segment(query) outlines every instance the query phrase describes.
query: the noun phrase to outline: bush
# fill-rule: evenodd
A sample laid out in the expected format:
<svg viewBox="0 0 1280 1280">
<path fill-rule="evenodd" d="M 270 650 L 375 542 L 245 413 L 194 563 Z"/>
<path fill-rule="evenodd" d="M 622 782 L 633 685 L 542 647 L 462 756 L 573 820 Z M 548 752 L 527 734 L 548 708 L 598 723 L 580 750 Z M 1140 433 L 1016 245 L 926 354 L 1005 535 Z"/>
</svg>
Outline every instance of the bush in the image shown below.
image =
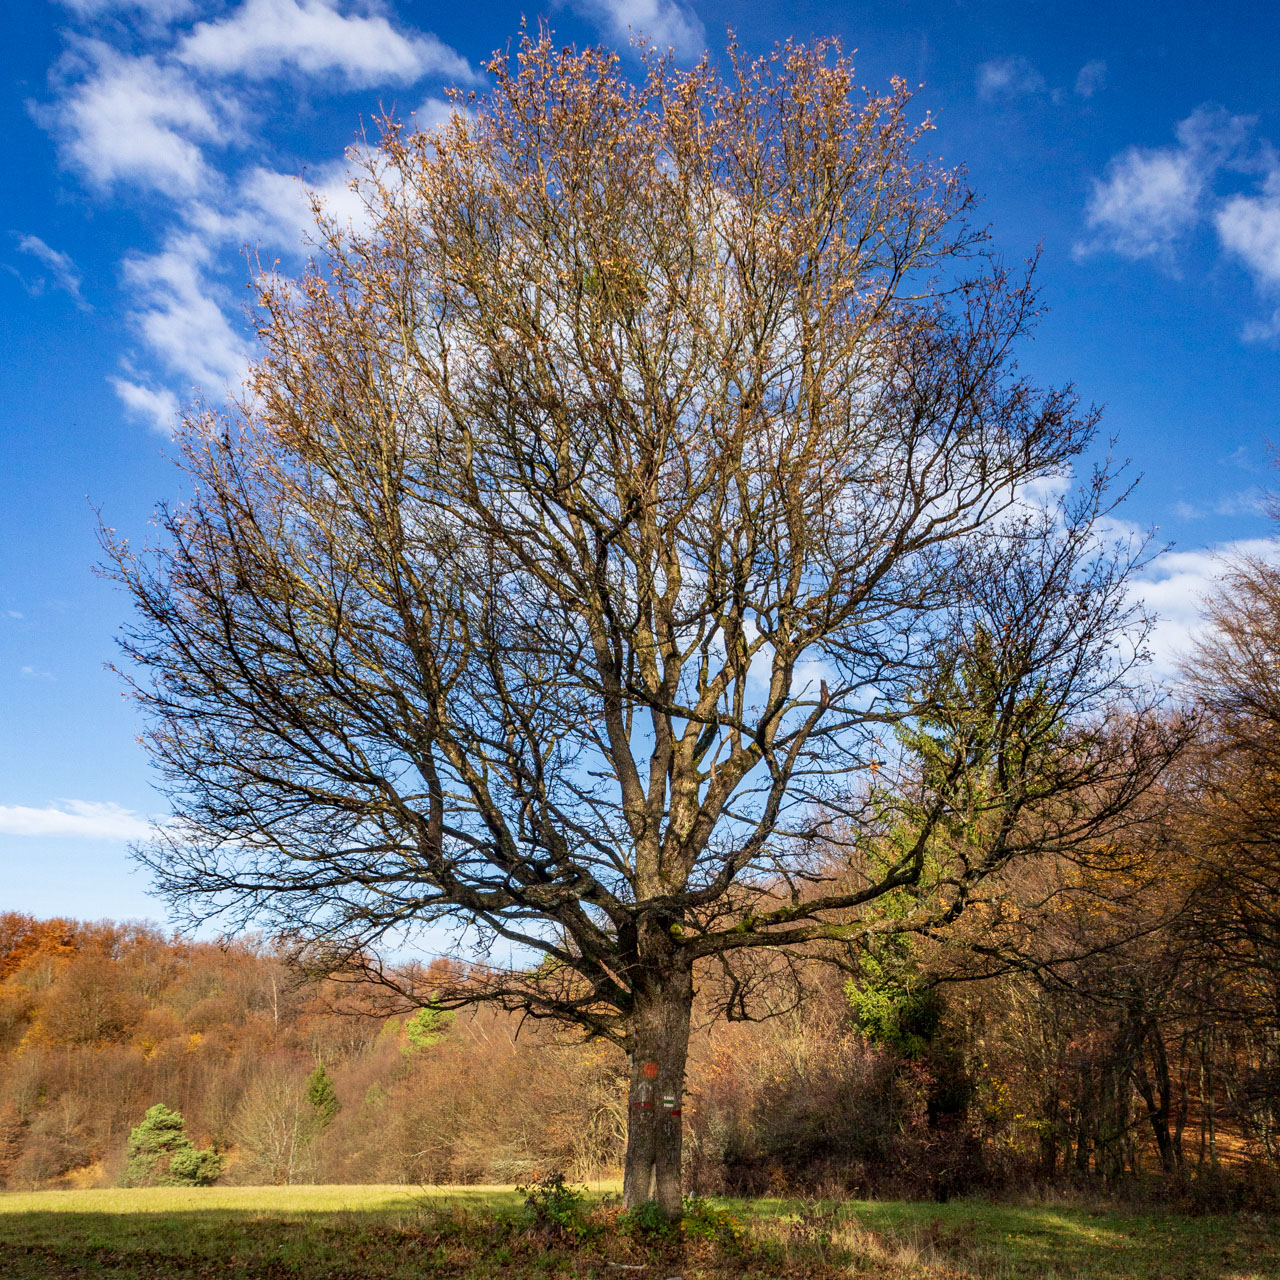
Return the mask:
<svg viewBox="0 0 1280 1280">
<path fill-rule="evenodd" d="M 211 1148 L 197 1150 L 187 1136 L 181 1114 L 160 1103 L 149 1108 L 141 1124 L 131 1131 L 127 1145 L 127 1162 L 121 1184 L 127 1187 L 160 1186 L 203 1186 L 212 1184 L 222 1173 L 224 1159 Z"/>
<path fill-rule="evenodd" d="M 449 1028 L 456 1020 L 457 1015 L 454 1011 L 441 1009 L 431 1004 L 418 1008 L 406 1021 L 403 1027 L 407 1038 L 406 1053 L 427 1048 L 437 1043 L 444 1038 Z"/>
<path fill-rule="evenodd" d="M 556 1172 L 529 1184 L 516 1186 L 517 1192 L 525 1196 L 525 1206 L 532 1216 L 536 1226 L 549 1227 L 575 1235 L 582 1234 L 582 1211 L 585 1200 L 585 1188 L 579 1189 L 567 1184 L 563 1174 Z"/>
<path fill-rule="evenodd" d="M 742 1223 L 727 1211 L 715 1208 L 705 1198 L 686 1196 L 684 1200 L 681 1226 L 684 1238 L 706 1240 L 725 1245 L 738 1244 L 746 1238 L 746 1230 Z"/>
<path fill-rule="evenodd" d="M 887 1048 L 876 1047 L 836 1018 L 826 1023 L 816 1015 L 792 1026 L 737 1033 L 736 1052 L 720 1054 L 699 1084 L 699 1105 L 689 1125 L 688 1166 L 691 1188 L 702 1194 L 927 1197 L 942 1200 L 992 1184 L 1000 1175 L 966 1116 L 963 1074 L 949 1071 L 950 1061 L 935 1046 L 919 1060 L 905 1060 Z"/>
</svg>

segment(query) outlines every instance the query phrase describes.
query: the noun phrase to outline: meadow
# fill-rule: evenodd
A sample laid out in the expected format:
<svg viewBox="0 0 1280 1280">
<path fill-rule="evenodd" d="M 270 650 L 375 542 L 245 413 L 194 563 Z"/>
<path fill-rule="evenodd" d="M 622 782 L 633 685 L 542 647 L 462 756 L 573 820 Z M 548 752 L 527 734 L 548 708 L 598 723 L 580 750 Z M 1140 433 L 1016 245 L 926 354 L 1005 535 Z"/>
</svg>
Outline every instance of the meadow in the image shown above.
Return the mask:
<svg viewBox="0 0 1280 1280">
<path fill-rule="evenodd" d="M 863 1277 L 898 1280 L 1262 1280 L 1280 1276 L 1280 1221 L 1257 1215 L 1190 1216 L 1074 1206 L 850 1201 L 839 1204 L 768 1199 L 704 1202 L 681 1239 L 634 1236 L 602 1187 L 592 1189 L 572 1230 L 534 1222 L 513 1187 L 297 1186 L 23 1192 L 0 1194 L 0 1275 L 7 1280 L 108 1277 L 112 1280 L 284 1280 L 395 1280 L 426 1275 L 471 1280 L 538 1277 L 702 1280 Z"/>
</svg>

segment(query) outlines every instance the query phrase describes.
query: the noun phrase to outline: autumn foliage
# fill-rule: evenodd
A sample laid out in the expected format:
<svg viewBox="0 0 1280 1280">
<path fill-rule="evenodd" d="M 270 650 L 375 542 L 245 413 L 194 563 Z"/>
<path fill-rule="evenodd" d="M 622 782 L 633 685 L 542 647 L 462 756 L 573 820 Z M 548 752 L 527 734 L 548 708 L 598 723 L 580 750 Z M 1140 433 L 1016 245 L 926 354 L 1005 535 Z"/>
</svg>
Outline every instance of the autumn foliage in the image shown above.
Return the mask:
<svg viewBox="0 0 1280 1280">
<path fill-rule="evenodd" d="M 954 956 L 940 949 L 886 955 L 850 988 L 816 970 L 800 1006 L 762 1023 L 716 1024 L 695 1034 L 691 1048 L 686 1179 L 703 1192 L 947 1196 L 1032 1186 L 1157 1187 L 1169 1194 L 1229 1204 L 1267 1194 L 1276 1160 L 1277 1072 L 1258 975 L 1229 978 L 1203 965 L 1187 944 L 1194 919 L 1179 907 L 1203 892 L 1204 861 L 1147 833 L 1146 857 L 1179 861 L 1163 895 L 1150 895 L 1134 935 L 1090 956 L 1079 954 L 1080 931 L 1099 939 L 1111 926 L 1097 890 L 1038 921 L 1050 968 L 955 982 Z M 230 1182 L 527 1182 L 559 1173 L 576 1180 L 617 1174 L 625 1147 L 626 1061 L 619 1051 L 492 1008 L 412 1017 L 381 1013 L 372 994 L 299 976 L 275 948 L 252 940 L 221 945 L 170 938 L 150 926 L 41 921 L 10 913 L 0 917 L 0 1185 L 9 1188 L 127 1184 L 130 1133 L 157 1103 L 181 1113 L 190 1145 L 218 1152 Z M 1031 909 L 1038 885 L 1029 881 L 1007 887 Z"/>
</svg>

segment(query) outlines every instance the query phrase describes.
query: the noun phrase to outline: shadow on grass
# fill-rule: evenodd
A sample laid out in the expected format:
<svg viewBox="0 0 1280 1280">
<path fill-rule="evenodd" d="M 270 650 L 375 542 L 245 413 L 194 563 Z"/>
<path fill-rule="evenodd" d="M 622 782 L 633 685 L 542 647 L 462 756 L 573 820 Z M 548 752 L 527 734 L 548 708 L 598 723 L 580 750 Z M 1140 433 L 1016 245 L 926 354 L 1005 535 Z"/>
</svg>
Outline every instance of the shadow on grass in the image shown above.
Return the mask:
<svg viewBox="0 0 1280 1280">
<path fill-rule="evenodd" d="M 67 1193 L 64 1203 L 53 1199 L 51 1207 L 29 1208 L 13 1202 L 37 1197 L 0 1196 L 0 1278 L 18 1280 L 69 1276 L 153 1277 L 157 1280 L 254 1277 L 338 1280 L 385 1276 L 390 1280 L 424 1274 L 482 1276 L 494 1233 L 511 1234 L 519 1229 L 519 1198 L 512 1192 L 473 1189 L 383 1194 L 369 1207 L 351 1207 L 323 1188 L 263 1188 L 258 1198 L 248 1189 L 214 1188 L 207 1191 Z M 86 1207 L 97 1198 L 102 1207 Z"/>
<path fill-rule="evenodd" d="M 596 1210 L 591 1228 L 580 1236 L 531 1227 L 514 1191 L 461 1188 L 427 1192 L 387 1189 L 364 1207 L 349 1207 L 359 1188 L 213 1189 L 205 1196 L 146 1193 L 70 1193 L 54 1207 L 26 1207 L 19 1196 L 0 1196 L 0 1276 L 12 1280 L 102 1276 L 117 1280 L 398 1280 L 428 1276 L 466 1280 L 621 1277 L 626 1280 L 777 1278 L 880 1277 L 884 1280 L 1230 1280 L 1280 1280 L 1280 1222 L 1252 1217 L 1188 1217 L 954 1202 L 947 1205 L 863 1202 L 841 1204 L 772 1200 L 722 1202 L 750 1231 L 738 1247 L 692 1240 L 685 1244 L 637 1240 L 619 1233 L 616 1210 Z"/>
</svg>

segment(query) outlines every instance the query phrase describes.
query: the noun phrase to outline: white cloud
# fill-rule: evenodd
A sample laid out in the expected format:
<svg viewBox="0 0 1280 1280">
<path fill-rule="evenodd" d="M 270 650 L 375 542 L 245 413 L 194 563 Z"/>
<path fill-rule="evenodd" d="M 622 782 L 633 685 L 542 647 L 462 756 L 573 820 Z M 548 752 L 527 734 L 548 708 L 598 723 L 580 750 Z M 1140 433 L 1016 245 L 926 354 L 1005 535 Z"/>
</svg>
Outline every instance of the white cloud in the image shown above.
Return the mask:
<svg viewBox="0 0 1280 1280">
<path fill-rule="evenodd" d="M 118 841 L 146 839 L 151 834 L 152 824 L 145 816 L 116 804 L 67 800 L 56 805 L 39 808 L 23 806 L 0 806 L 0 834 L 14 836 L 40 836 Z"/>
<path fill-rule="evenodd" d="M 1201 519 L 1211 513 L 1223 517 L 1248 517 L 1268 514 L 1268 496 L 1260 489 L 1254 487 L 1224 494 L 1215 499 L 1208 508 L 1179 499 L 1172 506 L 1173 513 L 1179 518 L 1189 520 Z"/>
<path fill-rule="evenodd" d="M 143 421 L 154 430 L 168 435 L 173 429 L 180 410 L 178 398 L 168 389 L 149 387 L 113 376 L 110 381 L 130 416 Z"/>
<path fill-rule="evenodd" d="M 1268 495 L 1260 489 L 1253 488 L 1227 494 L 1217 499 L 1214 504 L 1214 514 L 1226 517 L 1267 515 L 1269 507 Z"/>
<path fill-rule="evenodd" d="M 1132 148 L 1113 158 L 1104 177 L 1094 182 L 1084 214 L 1094 238 L 1076 246 L 1077 258 L 1105 248 L 1131 258 L 1155 258 L 1172 267 L 1176 247 L 1194 229 L 1207 221 L 1213 227 L 1221 250 L 1240 261 L 1263 296 L 1280 293 L 1280 157 L 1268 141 L 1251 141 L 1254 119 L 1231 115 L 1221 108 L 1201 107 L 1176 127 L 1176 145 L 1152 149 Z M 1256 190 L 1221 196 L 1214 192 L 1220 175 L 1232 170 L 1262 176 Z M 1247 341 L 1280 338 L 1280 308 L 1266 318 L 1247 321 L 1241 334 Z"/>
<path fill-rule="evenodd" d="M 706 48 L 706 35 L 704 25 L 692 8 L 678 0 L 577 0 L 574 6 L 582 15 L 602 27 L 610 39 L 625 45 L 633 35 L 647 37 L 659 48 L 671 47 L 680 57 L 698 57 Z"/>
<path fill-rule="evenodd" d="M 413 114 L 418 129 L 424 131 L 434 130 L 448 123 L 456 113 L 466 114 L 463 108 L 445 99 L 429 96 L 421 104 Z"/>
<path fill-rule="evenodd" d="M 1270 318 L 1249 320 L 1242 328 L 1241 335 L 1246 342 L 1262 342 L 1280 338 L 1280 307 L 1271 314 Z"/>
<path fill-rule="evenodd" d="M 209 178 L 200 142 L 225 143 L 234 135 L 231 106 L 221 96 L 197 91 L 188 75 L 149 56 L 128 57 L 99 42 L 88 42 L 81 46 L 87 60 L 77 64 L 89 73 L 70 87 L 56 107 L 35 109 L 36 118 L 50 125 L 58 138 L 64 160 L 102 188 L 125 180 L 166 193 L 195 191 Z"/>
<path fill-rule="evenodd" d="M 1135 581 L 1132 588 L 1132 598 L 1143 601 L 1158 618 L 1150 639 L 1153 674 L 1166 678 L 1176 675 L 1181 661 L 1189 655 L 1196 639 L 1205 627 L 1204 602 L 1234 557 L 1247 556 L 1280 559 L 1280 539 L 1243 539 L 1214 548 L 1168 552 L 1155 560 L 1142 579 Z"/>
<path fill-rule="evenodd" d="M 1265 179 L 1262 192 L 1251 195 L 1236 195 L 1226 200 L 1216 214 L 1214 220 L 1219 239 L 1226 250 L 1242 260 L 1258 284 L 1265 287 L 1280 287 L 1280 163 L 1275 163 Z"/>
<path fill-rule="evenodd" d="M 368 212 L 360 195 L 352 186 L 352 170 L 348 160 L 343 158 L 299 176 L 294 176 L 260 167 L 250 171 L 241 182 L 242 219 L 257 235 L 278 244 L 282 250 L 296 251 L 315 230 L 314 200 L 318 200 L 324 214 L 340 224 L 361 227 L 366 223 Z"/>
<path fill-rule="evenodd" d="M 106 13 L 120 11 L 131 11 L 159 21 L 170 21 L 187 16 L 195 9 L 192 0 L 58 0 L 62 5 L 82 17 L 97 17 Z"/>
<path fill-rule="evenodd" d="M 1038 93 L 1045 90 L 1046 83 L 1041 73 L 1023 56 L 1013 56 L 989 61 L 980 65 L 977 72 L 976 85 L 978 96 L 986 101 L 995 101 Z"/>
<path fill-rule="evenodd" d="M 1095 59 L 1088 62 L 1081 68 L 1077 75 L 1074 86 L 1075 93 L 1081 97 L 1089 99 L 1101 90 L 1106 83 L 1107 67 L 1105 61 Z"/>
<path fill-rule="evenodd" d="M 81 294 L 81 276 L 70 256 L 54 249 L 36 235 L 21 235 L 18 239 L 18 250 L 34 257 L 48 269 L 52 278 L 53 286 L 68 293 L 82 309 L 89 309 Z M 45 285 L 42 279 L 35 292 L 41 291 Z"/>
<path fill-rule="evenodd" d="M 1253 120 L 1229 114 L 1221 108 L 1202 107 L 1176 126 L 1176 145 L 1151 149 L 1133 147 L 1111 159 L 1104 177 L 1094 181 L 1085 209 L 1085 223 L 1094 234 L 1093 240 L 1076 246 L 1079 256 L 1104 248 L 1131 258 L 1158 257 L 1169 261 L 1174 245 L 1200 221 L 1213 178 L 1225 166 L 1237 164 Z"/>
<path fill-rule="evenodd" d="M 1186 152 L 1168 150 L 1144 152 L 1134 148 L 1110 164 L 1106 178 L 1095 182 L 1086 207 L 1086 225 L 1098 234 L 1100 243 L 1120 254 L 1133 258 L 1157 255 L 1168 250 L 1178 237 L 1197 223 L 1199 216 L 1198 204 L 1204 187 L 1204 177 Z"/>
<path fill-rule="evenodd" d="M 148 256 L 137 255 L 125 261 L 125 281 L 135 290 L 141 304 L 130 316 L 138 332 L 170 371 L 213 394 L 240 383 L 247 368 L 248 348 L 244 338 L 232 327 L 204 273 L 211 254 L 208 245 L 194 234 L 172 236 L 162 252 Z"/>
<path fill-rule="evenodd" d="M 381 14 L 343 14 L 334 0 L 245 0 L 241 6 L 225 19 L 200 23 L 182 43 L 178 56 L 191 66 L 219 74 L 238 74 L 261 80 L 289 69 L 313 75 L 336 71 L 351 87 L 393 82 L 411 83 L 429 74 L 471 82 L 478 78 L 465 59 L 432 35 L 400 32 Z"/>
</svg>

